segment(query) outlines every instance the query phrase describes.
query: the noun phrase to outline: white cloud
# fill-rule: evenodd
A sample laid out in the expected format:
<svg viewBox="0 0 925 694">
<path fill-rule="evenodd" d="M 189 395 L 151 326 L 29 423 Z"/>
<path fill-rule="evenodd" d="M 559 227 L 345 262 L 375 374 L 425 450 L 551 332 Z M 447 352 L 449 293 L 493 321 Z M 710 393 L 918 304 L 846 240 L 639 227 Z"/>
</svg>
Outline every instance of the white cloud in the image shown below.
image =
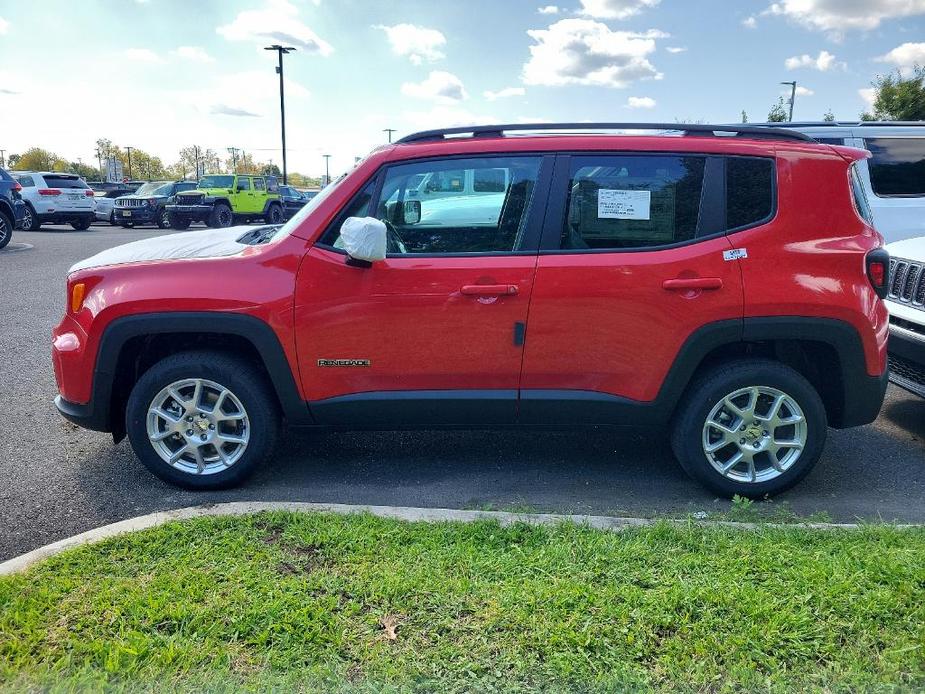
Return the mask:
<svg viewBox="0 0 925 694">
<path fill-rule="evenodd" d="M 873 107 L 876 97 L 876 90 L 873 88 L 862 88 L 858 90 L 858 94 L 868 107 Z"/>
<path fill-rule="evenodd" d="M 496 116 L 485 114 L 476 114 L 459 107 L 443 106 L 438 105 L 427 111 L 410 111 L 403 114 L 404 119 L 416 130 L 490 124 L 500 122 Z"/>
<path fill-rule="evenodd" d="M 220 103 L 215 103 L 210 108 L 209 113 L 216 115 L 225 115 L 239 117 L 259 117 L 261 114 L 244 109 L 230 106 Z"/>
<path fill-rule="evenodd" d="M 188 60 L 205 63 L 215 62 L 215 59 L 205 51 L 202 47 L 194 46 L 181 46 L 171 52 L 177 57 Z"/>
<path fill-rule="evenodd" d="M 522 79 L 526 85 L 557 86 L 575 84 L 621 88 L 641 79 L 659 79 L 663 76 L 645 57 L 656 50 L 655 39 L 667 37 L 663 32 L 653 30 L 643 33 L 610 30 L 605 24 L 588 19 L 563 19 L 542 30 L 528 30 L 528 34 L 536 43 L 529 47 L 531 56 L 523 68 Z"/>
<path fill-rule="evenodd" d="M 925 0 L 781 0 L 772 3 L 764 13 L 786 17 L 806 27 L 837 34 L 849 30 L 875 30 L 884 20 L 925 14 Z"/>
<path fill-rule="evenodd" d="M 757 28 L 758 23 L 756 17 L 751 16 L 742 21 L 742 25 L 746 28 L 753 29 Z"/>
<path fill-rule="evenodd" d="M 407 23 L 403 23 L 392 26 L 377 25 L 375 28 L 381 29 L 385 32 L 395 54 L 408 57 L 413 64 L 418 65 L 425 61 L 434 62 L 445 57 L 441 49 L 446 43 L 446 38 L 440 31 Z"/>
<path fill-rule="evenodd" d="M 656 104 L 655 100 L 649 97 L 636 97 L 633 96 L 629 97 L 626 105 L 628 108 L 639 109 L 650 109 L 655 108 Z"/>
<path fill-rule="evenodd" d="M 666 52 L 673 54 L 677 54 L 685 52 L 688 50 L 686 47 L 666 47 Z"/>
<path fill-rule="evenodd" d="M 485 90 L 482 95 L 489 101 L 493 101 L 500 98 L 504 98 L 516 96 L 521 96 L 525 95 L 525 89 L 521 87 L 508 87 L 495 91 Z"/>
<path fill-rule="evenodd" d="M 814 95 L 814 91 L 810 89 L 803 86 L 798 85 L 796 88 L 796 96 L 810 96 Z M 789 91 L 784 94 L 789 97 Z"/>
<path fill-rule="evenodd" d="M 560 13 L 560 8 L 555 5 L 548 5 L 537 8 L 540 14 L 551 15 Z"/>
<path fill-rule="evenodd" d="M 580 0 L 582 7 L 579 11 L 579 14 L 599 19 L 626 19 L 639 13 L 643 10 L 658 5 L 661 0 Z"/>
<path fill-rule="evenodd" d="M 287 0 L 268 0 L 262 9 L 240 11 L 231 23 L 219 27 L 215 30 L 229 41 L 248 41 L 260 43 L 274 42 L 292 46 L 310 53 L 326 56 L 333 52 L 333 47 L 315 34 L 315 32 L 298 18 L 299 10 Z"/>
<path fill-rule="evenodd" d="M 836 67 L 846 68 L 845 63 L 837 62 L 834 55 L 822 49 L 816 58 L 808 54 L 790 57 L 785 60 L 785 67 L 790 70 L 802 68 L 812 68 L 821 71 L 827 71 Z"/>
<path fill-rule="evenodd" d="M 469 97 L 460 79 L 451 73 L 443 71 L 431 71 L 426 79 L 419 83 L 404 83 L 401 87 L 402 94 L 415 98 L 432 100 L 442 104 L 453 104 Z"/>
<path fill-rule="evenodd" d="M 882 62 L 892 63 L 904 71 L 909 71 L 914 65 L 925 65 L 925 43 L 914 43 L 908 42 L 900 45 L 875 60 Z"/>
<path fill-rule="evenodd" d="M 142 48 L 129 48 L 124 51 L 123 55 L 129 60 L 133 61 L 153 64 L 163 62 L 163 59 L 156 53 L 150 49 Z"/>
<path fill-rule="evenodd" d="M 7 34 L 10 24 L 7 20 L 0 16 L 0 34 Z"/>
</svg>

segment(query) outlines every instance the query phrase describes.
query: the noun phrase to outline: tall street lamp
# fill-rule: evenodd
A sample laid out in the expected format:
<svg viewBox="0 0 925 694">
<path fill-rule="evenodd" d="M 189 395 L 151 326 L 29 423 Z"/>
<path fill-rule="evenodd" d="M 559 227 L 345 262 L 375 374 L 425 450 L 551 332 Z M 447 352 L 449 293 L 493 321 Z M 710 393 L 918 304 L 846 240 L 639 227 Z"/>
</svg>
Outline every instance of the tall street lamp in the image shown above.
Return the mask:
<svg viewBox="0 0 925 694">
<path fill-rule="evenodd" d="M 133 180 L 132 171 L 132 163 L 131 154 L 133 147 L 126 146 L 127 155 L 128 161 L 128 176 L 129 180 Z"/>
<path fill-rule="evenodd" d="M 788 122 L 792 122 L 793 118 L 794 103 L 795 99 L 795 94 L 797 83 L 796 81 L 786 82 L 787 81 L 779 83 L 782 85 L 791 86 L 791 96 L 789 102 L 789 117 Z"/>
<path fill-rule="evenodd" d="M 325 186 L 330 183 L 329 166 L 329 161 L 332 156 L 328 154 L 324 154 L 323 157 L 325 160 Z"/>
<path fill-rule="evenodd" d="M 286 146 L 285 122 L 284 91 L 283 55 L 296 50 L 294 47 L 285 47 L 275 43 L 274 45 L 265 47 L 264 50 L 278 51 L 278 64 L 276 71 L 279 76 L 280 100 L 281 122 L 282 156 L 282 172 L 283 184 L 287 185 L 287 169 Z"/>
<path fill-rule="evenodd" d="M 390 128 L 386 128 L 382 131 L 387 133 L 388 137 L 388 143 L 392 143 L 392 134 L 397 131 L 395 130 L 397 129 Z"/>
</svg>

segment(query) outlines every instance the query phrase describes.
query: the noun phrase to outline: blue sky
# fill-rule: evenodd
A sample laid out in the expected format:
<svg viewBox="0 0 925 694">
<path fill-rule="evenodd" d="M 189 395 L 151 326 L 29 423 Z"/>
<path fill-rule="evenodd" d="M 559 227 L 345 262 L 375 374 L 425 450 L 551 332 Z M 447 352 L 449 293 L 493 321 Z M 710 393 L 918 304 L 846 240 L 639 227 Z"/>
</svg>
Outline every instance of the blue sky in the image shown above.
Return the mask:
<svg viewBox="0 0 925 694">
<path fill-rule="evenodd" d="M 796 98 L 795 119 L 818 120 L 830 108 L 839 119 L 852 120 L 866 107 L 864 91 L 876 74 L 925 62 L 925 0 L 569 0 L 561 2 L 514 0 L 64 0 L 0 0 L 0 147 L 9 153 L 40 145 L 71 159 L 93 160 L 94 140 L 99 137 L 154 152 L 170 164 L 180 147 L 195 144 L 221 151 L 232 145 L 279 163 L 278 81 L 274 72 L 275 55 L 260 48 L 279 41 L 300 48 L 286 59 L 289 169 L 315 175 L 323 170 L 322 154 L 332 154 L 332 173 L 340 171 L 385 139 L 382 128 L 393 127 L 401 134 L 430 127 L 498 121 L 738 121 L 744 108 L 752 121 L 763 119 L 784 88 L 778 82 L 797 79 L 803 92 Z"/>
</svg>

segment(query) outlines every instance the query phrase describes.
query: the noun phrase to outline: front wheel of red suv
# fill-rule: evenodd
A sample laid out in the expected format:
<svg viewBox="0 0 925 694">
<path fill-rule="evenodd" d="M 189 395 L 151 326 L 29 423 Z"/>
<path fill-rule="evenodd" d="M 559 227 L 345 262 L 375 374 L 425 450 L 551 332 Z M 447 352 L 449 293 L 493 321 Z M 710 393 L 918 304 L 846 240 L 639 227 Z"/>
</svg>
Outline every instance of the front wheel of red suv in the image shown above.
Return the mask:
<svg viewBox="0 0 925 694">
<path fill-rule="evenodd" d="M 827 423 L 825 408 L 817 391 L 801 374 L 781 363 L 765 359 L 748 359 L 718 366 L 700 375 L 692 385 L 678 407 L 672 437 L 672 448 L 681 465 L 690 476 L 718 494 L 728 497 L 736 495 L 751 498 L 760 498 L 780 493 L 795 485 L 809 473 L 820 457 L 826 437 Z"/>
<path fill-rule="evenodd" d="M 177 354 L 163 359 L 142 375 L 131 392 L 126 409 L 126 428 L 133 450 L 147 468 L 163 480 L 189 489 L 221 489 L 239 484 L 272 454 L 279 425 L 279 417 L 274 398 L 262 376 L 243 360 L 218 352 L 197 351 Z"/>
</svg>

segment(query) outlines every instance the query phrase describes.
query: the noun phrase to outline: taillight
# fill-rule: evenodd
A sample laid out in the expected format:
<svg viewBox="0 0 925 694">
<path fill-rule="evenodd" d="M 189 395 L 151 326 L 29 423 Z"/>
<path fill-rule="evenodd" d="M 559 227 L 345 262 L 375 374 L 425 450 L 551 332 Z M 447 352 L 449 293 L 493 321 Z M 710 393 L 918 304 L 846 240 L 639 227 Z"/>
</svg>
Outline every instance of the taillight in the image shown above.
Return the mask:
<svg viewBox="0 0 925 694">
<path fill-rule="evenodd" d="M 22 190 L 22 187 L 20 183 L 16 182 L 15 181 L 11 189 L 15 192 L 18 192 Z"/>
<path fill-rule="evenodd" d="M 91 189 L 86 189 L 85 192 L 85 196 L 90 197 L 91 197 L 94 195 L 94 191 Z"/>
<path fill-rule="evenodd" d="M 888 292 L 889 278 L 889 254 L 884 248 L 878 248 L 869 252 L 866 257 L 866 271 L 869 282 L 877 294 L 881 299 L 886 298 Z"/>
<path fill-rule="evenodd" d="M 57 196 L 61 194 L 61 190 L 55 189 L 39 189 L 38 191 L 39 195 L 44 196 Z"/>
<path fill-rule="evenodd" d="M 75 314 L 82 308 L 85 296 L 86 286 L 83 282 L 78 282 L 73 285 L 71 289 L 70 306 L 71 312 Z"/>
</svg>

